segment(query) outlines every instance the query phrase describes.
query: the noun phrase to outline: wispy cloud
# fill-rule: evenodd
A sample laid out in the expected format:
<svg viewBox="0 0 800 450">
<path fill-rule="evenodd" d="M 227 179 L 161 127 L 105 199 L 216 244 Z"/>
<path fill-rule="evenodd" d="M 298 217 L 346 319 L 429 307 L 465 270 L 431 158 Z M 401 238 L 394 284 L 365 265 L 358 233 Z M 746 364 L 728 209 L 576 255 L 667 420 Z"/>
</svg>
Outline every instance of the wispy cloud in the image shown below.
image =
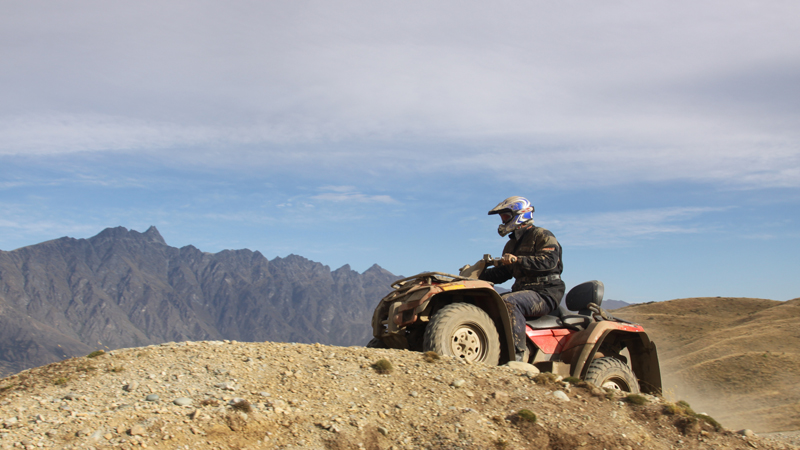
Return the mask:
<svg viewBox="0 0 800 450">
<path fill-rule="evenodd" d="M 355 203 L 371 203 L 394 204 L 398 203 L 395 199 L 388 195 L 369 195 L 357 191 L 355 187 L 349 186 L 327 186 L 320 189 L 323 191 L 329 191 L 311 196 L 311 199 L 328 202 Z"/>
<path fill-rule="evenodd" d="M 566 245 L 578 247 L 607 247 L 632 246 L 637 240 L 658 238 L 664 235 L 705 233 L 713 231 L 714 227 L 698 220 L 703 215 L 729 210 L 731 208 L 717 207 L 675 207 L 671 208 L 661 208 L 553 217 L 547 219 L 548 227 L 556 233 L 560 242 Z"/>
</svg>

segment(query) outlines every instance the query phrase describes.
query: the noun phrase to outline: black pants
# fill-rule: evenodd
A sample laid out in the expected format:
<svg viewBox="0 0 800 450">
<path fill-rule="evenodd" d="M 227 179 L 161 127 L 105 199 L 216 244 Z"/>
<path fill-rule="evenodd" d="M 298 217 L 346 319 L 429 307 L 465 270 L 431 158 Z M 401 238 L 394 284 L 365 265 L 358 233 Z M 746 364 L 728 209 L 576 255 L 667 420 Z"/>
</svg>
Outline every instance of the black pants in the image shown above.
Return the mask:
<svg viewBox="0 0 800 450">
<path fill-rule="evenodd" d="M 502 295 L 502 297 L 506 304 L 511 314 L 515 348 L 518 353 L 524 352 L 526 348 L 526 317 L 540 317 L 546 315 L 551 311 L 550 302 L 537 292 L 530 290 L 523 290 Z"/>
</svg>

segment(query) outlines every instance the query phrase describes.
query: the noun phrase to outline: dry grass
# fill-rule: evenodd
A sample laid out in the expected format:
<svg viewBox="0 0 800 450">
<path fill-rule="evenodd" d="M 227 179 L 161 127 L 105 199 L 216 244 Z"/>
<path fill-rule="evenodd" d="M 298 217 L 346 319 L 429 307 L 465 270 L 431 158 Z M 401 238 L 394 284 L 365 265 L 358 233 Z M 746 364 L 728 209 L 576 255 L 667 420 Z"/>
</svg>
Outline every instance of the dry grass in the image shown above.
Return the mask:
<svg viewBox="0 0 800 450">
<path fill-rule="evenodd" d="M 557 375 L 547 372 L 542 373 L 538 374 L 534 377 L 535 384 L 544 385 L 552 385 L 556 383 Z"/>
<path fill-rule="evenodd" d="M 669 392 L 671 398 L 688 398 L 697 409 L 719 418 L 727 428 L 749 428 L 760 431 L 800 429 L 800 346 L 800 334 L 796 333 L 797 324 L 800 319 L 800 299 L 783 302 L 759 299 L 727 298 L 694 298 L 629 306 L 615 311 L 616 316 L 642 324 L 658 346 L 665 392 Z"/>
<path fill-rule="evenodd" d="M 250 413 L 252 411 L 252 407 L 250 403 L 246 400 L 242 399 L 232 404 L 231 406 L 234 410 L 246 413 Z"/>
<path fill-rule="evenodd" d="M 427 362 L 432 363 L 440 360 L 441 359 L 439 355 L 439 354 L 434 351 L 428 351 L 423 354 L 423 359 Z"/>
<path fill-rule="evenodd" d="M 537 419 L 537 418 L 536 414 L 531 411 L 527 409 L 522 409 L 516 413 L 516 416 L 521 420 L 526 421 L 524 422 L 536 423 Z"/>
<path fill-rule="evenodd" d="M 643 405 L 648 403 L 648 402 L 647 398 L 641 395 L 637 394 L 630 394 L 626 396 L 626 401 L 629 403 L 637 405 Z"/>
</svg>

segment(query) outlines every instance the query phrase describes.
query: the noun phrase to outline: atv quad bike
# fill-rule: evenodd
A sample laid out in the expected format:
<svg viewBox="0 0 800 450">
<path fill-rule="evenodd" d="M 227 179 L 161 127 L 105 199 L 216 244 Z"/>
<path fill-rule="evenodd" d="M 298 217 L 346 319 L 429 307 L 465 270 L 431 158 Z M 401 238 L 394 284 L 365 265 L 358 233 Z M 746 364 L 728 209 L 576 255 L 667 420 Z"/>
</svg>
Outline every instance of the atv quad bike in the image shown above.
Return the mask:
<svg viewBox="0 0 800 450">
<path fill-rule="evenodd" d="M 381 300 L 374 313 L 372 321 L 374 338 L 368 343 L 368 347 L 407 349 L 415 351 L 431 351 L 473 362 L 503 364 L 515 358 L 511 316 L 502 298 L 490 282 L 479 280 L 478 275 L 489 265 L 498 263 L 486 254 L 483 259 L 474 265 L 462 268 L 459 276 L 437 272 L 427 272 L 399 280 L 392 284 L 393 291 Z M 613 317 L 601 308 L 604 287 L 601 281 L 589 281 L 576 286 L 566 294 L 565 303 L 569 311 L 562 306 L 545 316 L 526 320 L 527 348 L 524 359 L 544 372 L 579 378 L 600 387 L 617 389 L 632 393 L 661 393 L 661 378 L 656 346 L 641 326 Z"/>
</svg>

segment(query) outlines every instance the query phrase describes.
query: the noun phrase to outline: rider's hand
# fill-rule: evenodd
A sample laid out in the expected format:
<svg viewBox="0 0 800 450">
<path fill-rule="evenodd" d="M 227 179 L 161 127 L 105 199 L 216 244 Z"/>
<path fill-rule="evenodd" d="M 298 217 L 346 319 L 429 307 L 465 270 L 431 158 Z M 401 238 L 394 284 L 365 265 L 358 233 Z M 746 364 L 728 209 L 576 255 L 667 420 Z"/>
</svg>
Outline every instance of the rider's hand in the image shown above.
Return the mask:
<svg viewBox="0 0 800 450">
<path fill-rule="evenodd" d="M 510 254 L 504 254 L 501 259 L 501 265 L 508 265 L 516 263 L 517 259 L 518 258 L 514 255 Z"/>
</svg>

